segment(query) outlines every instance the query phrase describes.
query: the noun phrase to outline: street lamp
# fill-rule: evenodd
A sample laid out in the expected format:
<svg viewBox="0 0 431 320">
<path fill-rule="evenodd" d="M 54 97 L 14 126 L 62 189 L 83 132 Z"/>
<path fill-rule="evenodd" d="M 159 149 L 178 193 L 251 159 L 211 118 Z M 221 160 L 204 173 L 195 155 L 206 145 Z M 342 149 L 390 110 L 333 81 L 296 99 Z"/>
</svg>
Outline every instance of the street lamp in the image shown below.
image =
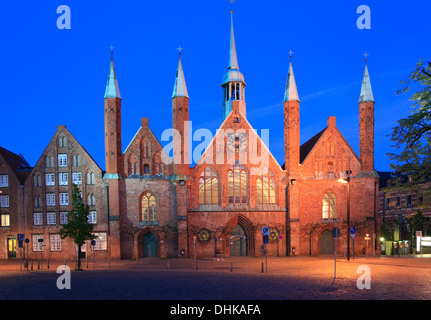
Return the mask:
<svg viewBox="0 0 431 320">
<path fill-rule="evenodd" d="M 344 184 L 347 184 L 347 259 L 349 262 L 350 258 L 350 175 L 352 172 L 351 170 L 347 170 L 346 172 L 347 178 L 345 179 L 341 178 L 337 181 Z"/>
</svg>

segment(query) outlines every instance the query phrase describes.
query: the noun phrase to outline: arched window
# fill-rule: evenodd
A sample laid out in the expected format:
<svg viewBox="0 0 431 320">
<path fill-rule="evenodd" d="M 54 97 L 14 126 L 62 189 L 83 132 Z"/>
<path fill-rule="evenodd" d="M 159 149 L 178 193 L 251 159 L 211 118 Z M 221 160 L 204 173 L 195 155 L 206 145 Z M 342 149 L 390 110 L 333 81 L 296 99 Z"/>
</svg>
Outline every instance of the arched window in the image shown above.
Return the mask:
<svg viewBox="0 0 431 320">
<path fill-rule="evenodd" d="M 67 147 L 67 141 L 65 136 L 61 135 L 58 140 L 58 146 L 61 147 Z"/>
<path fill-rule="evenodd" d="M 322 218 L 325 219 L 332 218 L 336 218 L 336 198 L 334 194 L 330 192 L 328 192 L 323 196 L 322 207 Z"/>
<path fill-rule="evenodd" d="M 149 192 L 145 192 L 143 196 L 142 195 L 141 205 L 142 221 L 156 221 L 156 200 L 154 196 Z"/>
<path fill-rule="evenodd" d="M 234 165 L 231 166 L 228 172 L 228 203 L 232 203 L 236 204 L 247 203 L 247 174 L 244 165 L 240 164 L 238 160 L 236 160 Z"/>
<path fill-rule="evenodd" d="M 94 185 L 95 183 L 95 177 L 94 172 L 87 172 L 87 185 Z"/>
<path fill-rule="evenodd" d="M 219 204 L 218 189 L 218 181 L 216 173 L 208 166 L 201 174 L 199 180 L 199 204 Z"/>
<path fill-rule="evenodd" d="M 275 192 L 275 181 L 273 173 L 267 169 L 265 169 L 263 175 L 257 178 L 256 182 L 257 202 L 259 204 L 271 204 L 276 203 Z"/>
<path fill-rule="evenodd" d="M 144 164 L 144 174 L 150 174 L 150 171 L 149 164 Z"/>
<path fill-rule="evenodd" d="M 37 173 L 37 174 L 34 175 L 34 186 L 36 187 L 40 187 L 41 185 L 41 175 Z"/>
</svg>

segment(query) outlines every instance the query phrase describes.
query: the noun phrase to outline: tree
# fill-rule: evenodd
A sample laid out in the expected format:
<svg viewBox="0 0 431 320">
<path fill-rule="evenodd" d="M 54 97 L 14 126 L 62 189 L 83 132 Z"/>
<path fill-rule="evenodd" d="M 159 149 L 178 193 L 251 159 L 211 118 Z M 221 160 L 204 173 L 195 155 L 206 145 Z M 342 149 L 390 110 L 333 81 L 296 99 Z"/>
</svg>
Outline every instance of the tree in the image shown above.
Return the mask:
<svg viewBox="0 0 431 320">
<path fill-rule="evenodd" d="M 391 167 L 394 171 L 412 174 L 412 182 L 420 182 L 424 178 L 431 178 L 431 61 L 425 62 L 421 60 L 416 65 L 415 70 L 408 76 L 407 80 L 401 82 L 406 86 L 397 92 L 399 94 L 410 90 L 412 84 L 421 86 L 420 90 L 413 94 L 410 100 L 413 102 L 411 114 L 409 116 L 398 121 L 398 126 L 394 127 L 391 135 L 391 139 L 395 144 L 392 146 L 400 153 L 387 153 L 392 162 Z"/>
<path fill-rule="evenodd" d="M 135 237 L 141 230 L 142 232 L 142 228 L 139 226 L 134 225 L 131 221 L 130 223 L 124 226 L 121 231 L 124 234 L 129 235 L 132 239 L 132 259 L 135 259 L 134 245 L 135 241 Z"/>
<path fill-rule="evenodd" d="M 164 250 L 165 254 L 165 258 L 168 258 L 167 251 L 167 239 L 169 234 L 173 233 L 177 234 L 178 230 L 174 222 L 173 221 L 169 221 L 164 225 L 159 225 L 155 227 L 154 228 L 155 232 L 160 233 L 163 235 Z"/>
<path fill-rule="evenodd" d="M 232 227 L 230 226 L 226 226 L 222 225 L 214 228 L 212 230 L 214 233 L 216 238 L 219 234 L 222 240 L 223 252 L 223 257 L 225 257 L 226 253 L 226 247 L 229 242 L 230 238 L 229 237 L 232 230 Z"/>
<path fill-rule="evenodd" d="M 408 227 L 409 237 L 411 241 L 410 251 L 414 247 L 412 246 L 416 246 L 416 236 L 415 238 L 416 231 L 422 231 L 424 236 L 425 235 L 427 231 L 430 224 L 430 218 L 423 216 L 422 212 L 419 210 L 412 214 L 407 217 L 406 218 L 407 225 Z"/>
<path fill-rule="evenodd" d="M 93 233 L 93 224 L 88 223 L 88 218 L 90 210 L 88 205 L 85 205 L 80 195 L 80 191 L 76 185 L 73 185 L 72 202 L 73 208 L 69 211 L 67 216 L 68 222 L 62 226 L 58 233 L 60 235 L 61 239 L 65 239 L 67 237 L 71 238 L 78 247 L 78 263 L 77 270 L 81 270 L 81 248 L 83 244 L 84 246 L 86 240 L 92 240 L 97 238 Z"/>
<path fill-rule="evenodd" d="M 193 241 L 194 255 L 194 259 L 196 259 L 197 258 L 196 253 L 196 239 L 197 235 L 201 228 L 199 226 L 195 225 L 190 225 L 188 229 L 188 235 Z"/>
<path fill-rule="evenodd" d="M 309 236 L 309 254 L 311 257 L 312 249 L 312 236 L 315 231 L 321 227 L 320 223 L 307 223 L 307 224 L 301 227 L 301 231 L 307 235 Z"/>
</svg>

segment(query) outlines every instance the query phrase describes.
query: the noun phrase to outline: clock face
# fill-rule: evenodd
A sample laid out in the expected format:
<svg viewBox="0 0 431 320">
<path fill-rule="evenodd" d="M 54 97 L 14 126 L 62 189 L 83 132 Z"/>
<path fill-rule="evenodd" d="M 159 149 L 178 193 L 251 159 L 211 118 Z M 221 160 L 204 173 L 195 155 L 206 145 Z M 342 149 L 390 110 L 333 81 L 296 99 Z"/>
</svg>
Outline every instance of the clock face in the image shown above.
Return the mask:
<svg viewBox="0 0 431 320">
<path fill-rule="evenodd" d="M 228 135 L 227 141 L 227 145 L 230 151 L 235 152 L 237 149 L 240 153 L 241 152 L 245 151 L 247 146 L 247 137 L 246 133 L 233 133 Z"/>
<path fill-rule="evenodd" d="M 197 235 L 197 239 L 202 242 L 206 242 L 210 240 L 210 234 L 209 230 L 205 229 L 201 229 L 198 233 Z"/>
</svg>

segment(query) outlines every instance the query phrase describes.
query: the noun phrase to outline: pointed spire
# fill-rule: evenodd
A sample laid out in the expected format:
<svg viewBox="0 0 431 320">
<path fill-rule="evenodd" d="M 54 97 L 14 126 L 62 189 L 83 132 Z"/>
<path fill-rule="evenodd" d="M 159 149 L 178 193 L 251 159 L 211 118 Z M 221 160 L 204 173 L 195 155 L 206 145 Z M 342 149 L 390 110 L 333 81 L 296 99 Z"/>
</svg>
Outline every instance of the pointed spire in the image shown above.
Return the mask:
<svg viewBox="0 0 431 320">
<path fill-rule="evenodd" d="M 286 84 L 285 92 L 284 97 L 284 101 L 299 101 L 299 100 L 296 83 L 293 71 L 292 62 L 290 61 L 288 76 Z"/>
<path fill-rule="evenodd" d="M 231 9 L 231 25 L 230 42 L 229 61 L 228 69 L 239 69 L 238 63 L 237 56 L 235 41 L 234 35 L 233 18 L 233 12 Z"/>
<path fill-rule="evenodd" d="M 105 94 L 104 98 L 117 98 L 121 99 L 121 97 L 120 93 L 116 76 L 115 69 L 113 61 L 112 50 L 111 52 L 111 58 L 110 69 L 106 87 Z"/>
<path fill-rule="evenodd" d="M 366 102 L 374 102 L 373 94 L 372 92 L 371 83 L 369 75 L 367 66 L 367 62 L 365 62 L 365 68 L 364 73 L 361 90 L 359 103 Z"/>
<path fill-rule="evenodd" d="M 184 74 L 181 61 L 181 51 L 179 54 L 179 60 L 176 75 L 175 81 L 174 85 L 172 98 L 179 97 L 185 97 L 189 98 L 186 85 Z"/>
</svg>

